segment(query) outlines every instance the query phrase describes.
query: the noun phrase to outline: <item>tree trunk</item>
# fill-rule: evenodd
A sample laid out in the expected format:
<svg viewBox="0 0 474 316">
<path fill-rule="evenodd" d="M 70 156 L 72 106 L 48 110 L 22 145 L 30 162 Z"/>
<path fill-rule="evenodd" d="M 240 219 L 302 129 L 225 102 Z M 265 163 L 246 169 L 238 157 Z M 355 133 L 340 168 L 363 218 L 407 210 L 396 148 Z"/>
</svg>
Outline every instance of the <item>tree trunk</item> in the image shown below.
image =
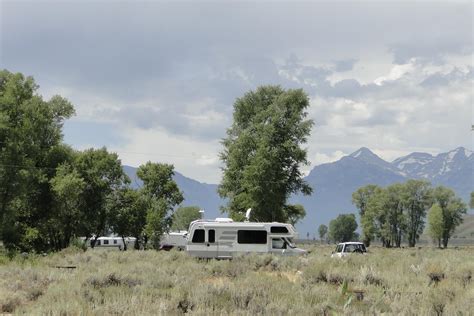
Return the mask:
<svg viewBox="0 0 474 316">
<path fill-rule="evenodd" d="M 125 252 L 127 249 L 127 245 L 125 241 L 125 237 L 123 236 L 122 235 L 123 249 Z"/>
<path fill-rule="evenodd" d="M 97 234 L 94 238 L 95 239 L 91 239 L 91 246 L 92 250 L 94 248 L 99 237 Z"/>
<path fill-rule="evenodd" d="M 449 238 L 445 237 L 444 239 L 443 237 L 443 248 L 447 248 Z"/>
</svg>

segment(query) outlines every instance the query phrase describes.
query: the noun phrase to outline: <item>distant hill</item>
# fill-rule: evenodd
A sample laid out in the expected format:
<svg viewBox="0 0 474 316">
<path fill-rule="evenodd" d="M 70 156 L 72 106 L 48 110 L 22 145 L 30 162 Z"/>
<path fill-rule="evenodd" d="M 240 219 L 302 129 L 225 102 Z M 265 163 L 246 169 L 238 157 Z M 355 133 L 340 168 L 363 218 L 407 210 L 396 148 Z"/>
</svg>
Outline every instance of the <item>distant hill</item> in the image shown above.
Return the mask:
<svg viewBox="0 0 474 316">
<path fill-rule="evenodd" d="M 468 203 L 470 192 L 474 190 L 474 154 L 462 147 L 435 156 L 425 153 L 415 153 L 396 159 L 392 162 L 388 162 L 380 158 L 368 148 L 363 147 L 350 155 L 346 156 L 335 162 L 319 165 L 313 168 L 305 179 L 312 186 L 314 191 L 311 196 L 305 196 L 297 195 L 291 198 L 291 203 L 301 203 L 307 211 L 307 216 L 301 223 L 297 224 L 297 228 L 303 238 L 309 231 L 311 238 L 320 224 L 327 224 L 340 213 L 355 213 L 356 209 L 351 202 L 351 194 L 360 187 L 369 184 L 375 184 L 383 186 L 398 182 L 403 182 L 409 179 L 426 179 L 434 185 L 443 185 L 451 188 Z M 204 209 L 206 218 L 214 218 L 220 216 L 219 208 L 223 203 L 217 193 L 217 185 L 204 183 L 188 178 L 176 171 L 175 180 L 180 188 L 184 193 L 185 200 L 182 205 L 197 205 Z M 136 187 L 140 186 L 141 182 L 136 176 L 136 168 L 124 166 L 124 170 L 132 180 L 132 184 Z"/>
</svg>

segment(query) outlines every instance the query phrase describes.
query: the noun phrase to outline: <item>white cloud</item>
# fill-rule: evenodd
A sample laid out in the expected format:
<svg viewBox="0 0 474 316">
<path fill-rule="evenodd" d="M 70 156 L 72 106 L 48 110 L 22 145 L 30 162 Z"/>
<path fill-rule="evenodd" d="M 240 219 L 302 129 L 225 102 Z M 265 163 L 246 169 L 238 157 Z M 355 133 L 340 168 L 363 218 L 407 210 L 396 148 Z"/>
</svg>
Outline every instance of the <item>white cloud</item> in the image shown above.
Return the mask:
<svg viewBox="0 0 474 316">
<path fill-rule="evenodd" d="M 138 166 L 148 161 L 170 163 L 174 165 L 177 171 L 191 178 L 210 183 L 217 183 L 220 181 L 221 173 L 219 166 L 218 154 L 221 149 L 220 145 L 218 141 L 201 141 L 187 137 L 171 135 L 165 131 L 147 130 L 133 128 L 121 131 L 125 139 L 126 137 L 126 145 L 111 148 L 112 151 L 116 151 L 122 160 L 123 164 L 134 166 Z"/>
</svg>

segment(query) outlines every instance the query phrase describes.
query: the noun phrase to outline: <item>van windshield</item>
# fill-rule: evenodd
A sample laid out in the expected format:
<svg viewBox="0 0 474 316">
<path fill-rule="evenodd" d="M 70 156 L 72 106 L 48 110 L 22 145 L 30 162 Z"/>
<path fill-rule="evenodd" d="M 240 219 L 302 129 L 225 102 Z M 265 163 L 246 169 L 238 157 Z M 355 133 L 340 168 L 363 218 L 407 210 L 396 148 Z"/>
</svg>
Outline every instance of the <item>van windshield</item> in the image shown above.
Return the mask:
<svg viewBox="0 0 474 316">
<path fill-rule="evenodd" d="M 293 243 L 291 238 L 283 238 L 286 242 L 289 247 L 292 248 L 296 248 L 296 247 Z"/>
</svg>

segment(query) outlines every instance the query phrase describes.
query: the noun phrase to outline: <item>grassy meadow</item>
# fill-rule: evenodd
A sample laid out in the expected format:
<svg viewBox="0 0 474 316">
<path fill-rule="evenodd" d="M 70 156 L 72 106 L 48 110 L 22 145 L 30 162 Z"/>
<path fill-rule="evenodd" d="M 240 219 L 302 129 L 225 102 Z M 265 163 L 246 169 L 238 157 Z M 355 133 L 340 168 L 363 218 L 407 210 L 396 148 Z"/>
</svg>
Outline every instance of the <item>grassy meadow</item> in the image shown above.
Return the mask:
<svg viewBox="0 0 474 316">
<path fill-rule="evenodd" d="M 471 315 L 474 310 L 474 283 L 471 278 L 474 271 L 474 247 L 460 247 L 444 250 L 432 248 L 396 249 L 370 248 L 368 255 L 356 255 L 343 260 L 329 258 L 333 247 L 312 245 L 308 257 L 283 257 L 267 255 L 247 255 L 231 260 L 198 260 L 190 257 L 184 252 L 126 251 L 89 250 L 85 252 L 72 248 L 46 256 L 16 257 L 12 260 L 0 256 L 0 311 L 6 313 L 36 315 L 160 315 L 189 313 L 198 315 L 219 314 L 251 315 L 256 314 L 285 315 L 381 314 L 430 315 Z M 57 267 L 74 266 L 74 269 Z"/>
</svg>

